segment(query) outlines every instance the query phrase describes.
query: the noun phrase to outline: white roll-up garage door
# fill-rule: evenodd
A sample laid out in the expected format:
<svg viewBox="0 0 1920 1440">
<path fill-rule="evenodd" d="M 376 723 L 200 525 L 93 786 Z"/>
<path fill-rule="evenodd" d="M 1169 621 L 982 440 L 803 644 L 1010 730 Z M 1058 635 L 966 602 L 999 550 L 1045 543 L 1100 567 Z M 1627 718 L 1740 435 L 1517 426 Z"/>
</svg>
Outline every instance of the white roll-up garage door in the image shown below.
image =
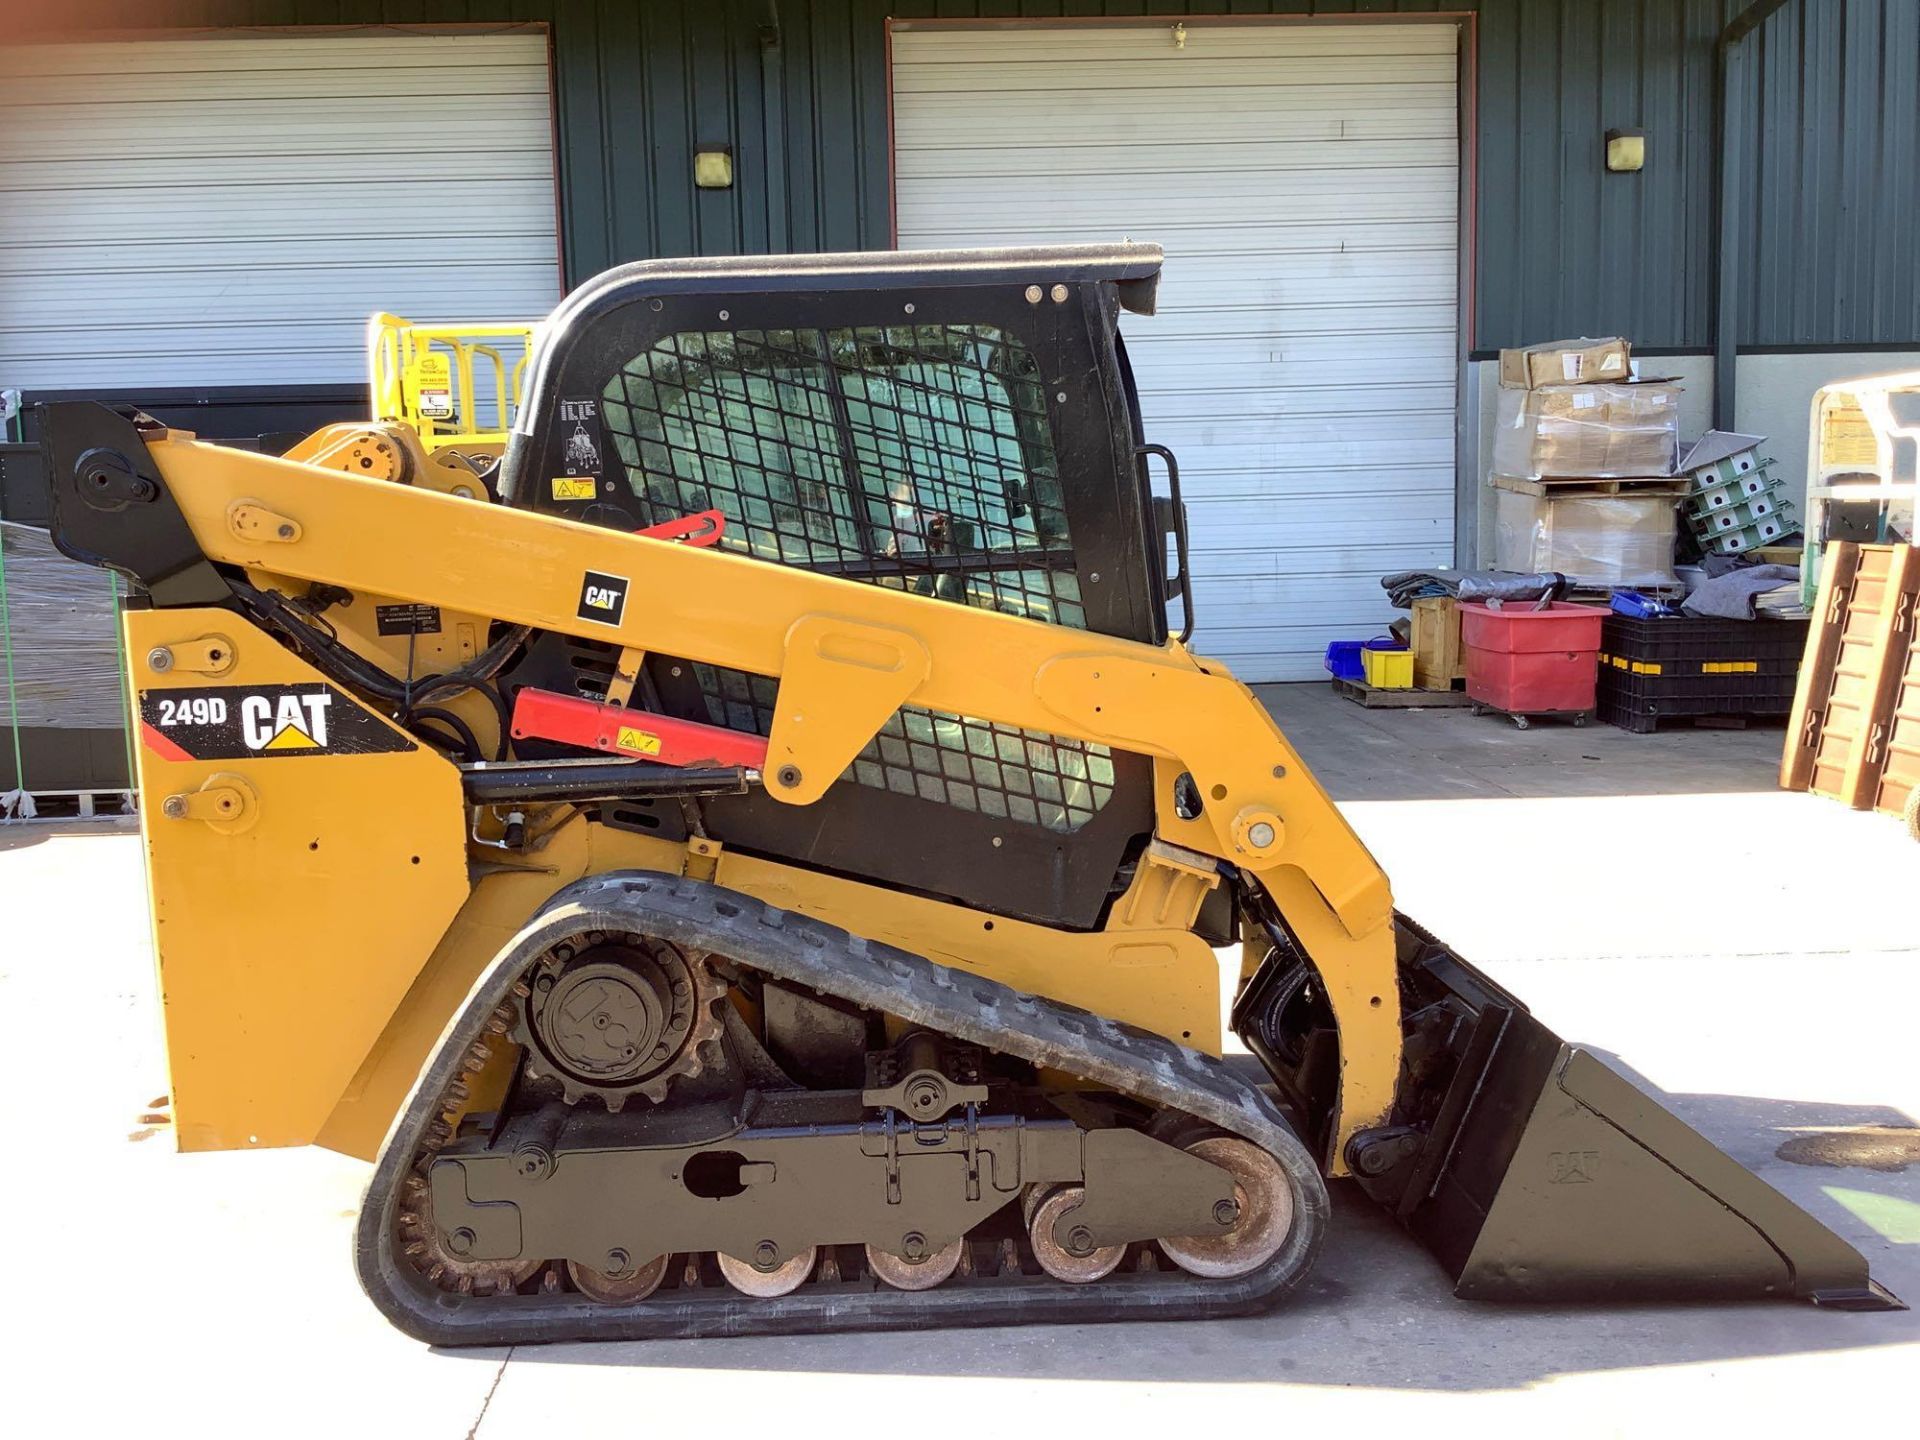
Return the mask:
<svg viewBox="0 0 1920 1440">
<path fill-rule="evenodd" d="M 1138 26 L 896 27 L 892 38 L 898 243 L 902 248 L 1127 239 L 1160 242 L 1167 254 L 1159 315 L 1124 319 L 1149 436 L 1179 455 L 1195 553 L 1197 646 L 1253 681 L 1320 677 L 1326 641 L 1375 635 L 1393 615 L 1377 581 L 1391 569 L 1450 564 L 1453 555 L 1458 253 L 1457 30 L 1450 24 L 1143 24 Z"/>
<path fill-rule="evenodd" d="M 547 46 L 544 33 L 349 36 L 287 32 L 267 36 L 63 44 L 10 44 L 0 50 L 0 386 L 28 389 L 115 388 L 137 401 L 140 387 L 330 384 L 365 380 L 364 323 L 382 309 L 420 321 L 536 318 L 548 312 L 560 294 Z"/>
</svg>

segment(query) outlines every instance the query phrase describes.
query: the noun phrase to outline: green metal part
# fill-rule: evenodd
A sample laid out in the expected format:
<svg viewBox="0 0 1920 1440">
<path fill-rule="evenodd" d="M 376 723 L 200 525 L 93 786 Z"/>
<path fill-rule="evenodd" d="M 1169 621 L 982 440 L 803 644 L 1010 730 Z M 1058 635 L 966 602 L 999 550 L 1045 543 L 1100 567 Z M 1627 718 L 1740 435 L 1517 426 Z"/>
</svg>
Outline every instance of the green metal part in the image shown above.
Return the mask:
<svg viewBox="0 0 1920 1440">
<path fill-rule="evenodd" d="M 1226 1171 L 1131 1128 L 1084 1129 L 1069 1119 L 1006 1114 L 979 1116 L 974 1106 L 941 1122 L 915 1123 L 892 1111 L 864 1119 L 857 1091 L 768 1097 L 756 1107 L 754 1124 L 713 1139 L 652 1145 L 559 1142 L 462 1140 L 443 1151 L 430 1170 L 433 1213 L 450 1250 L 468 1259 L 566 1259 L 602 1267 L 616 1250 L 631 1256 L 718 1250 L 770 1269 L 813 1245 L 867 1244 L 896 1255 L 937 1250 L 991 1218 L 1031 1184 L 1081 1184 L 1087 1198 L 1056 1223 L 1056 1240 L 1073 1251 L 1169 1236 L 1213 1235 L 1232 1227 L 1234 1183 Z"/>
</svg>

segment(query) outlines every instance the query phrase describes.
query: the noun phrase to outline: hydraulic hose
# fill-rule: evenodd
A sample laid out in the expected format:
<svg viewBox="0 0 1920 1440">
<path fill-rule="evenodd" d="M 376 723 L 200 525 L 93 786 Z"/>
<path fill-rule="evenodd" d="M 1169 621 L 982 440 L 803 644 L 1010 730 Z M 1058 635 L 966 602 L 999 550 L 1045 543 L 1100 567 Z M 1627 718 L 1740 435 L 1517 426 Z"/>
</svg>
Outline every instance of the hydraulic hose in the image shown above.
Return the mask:
<svg viewBox="0 0 1920 1440">
<path fill-rule="evenodd" d="M 294 604 L 280 594 L 233 579 L 233 589 L 250 610 L 289 639 L 331 677 L 394 705 L 404 723 L 416 717 L 431 717 L 454 727 L 476 761 L 487 755 L 469 726 L 432 702 L 449 700 L 473 688 L 487 697 L 499 721 L 499 738 L 494 758 L 505 759 L 512 723 L 505 699 L 491 682 L 531 633 L 531 626 L 511 626 L 468 663 L 454 670 L 408 682 L 392 675 L 310 622 Z"/>
<path fill-rule="evenodd" d="M 531 633 L 531 626 L 512 626 L 471 661 L 454 670 L 414 681 L 411 685 L 375 665 L 307 621 L 286 597 L 236 581 L 235 589 L 248 606 L 316 660 L 331 675 L 379 697 L 413 710 L 426 703 L 447 699 L 491 680 Z M 495 708 L 504 715 L 504 701 L 494 695 Z"/>
<path fill-rule="evenodd" d="M 478 761 L 484 758 L 484 753 L 473 730 L 453 712 L 435 707 L 420 707 L 410 712 L 407 718 L 414 722 L 430 722 L 437 725 L 443 725 L 454 733 L 465 750 L 465 758 L 470 761 Z"/>
</svg>

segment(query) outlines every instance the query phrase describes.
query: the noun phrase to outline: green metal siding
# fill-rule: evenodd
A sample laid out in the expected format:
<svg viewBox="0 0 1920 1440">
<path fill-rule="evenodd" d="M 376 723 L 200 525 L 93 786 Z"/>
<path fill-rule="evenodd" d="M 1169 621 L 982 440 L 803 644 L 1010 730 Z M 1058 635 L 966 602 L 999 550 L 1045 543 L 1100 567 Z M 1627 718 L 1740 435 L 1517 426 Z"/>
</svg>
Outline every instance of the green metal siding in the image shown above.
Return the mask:
<svg viewBox="0 0 1920 1440">
<path fill-rule="evenodd" d="M 1266 14 L 1339 15 L 1473 10 L 1477 15 L 1477 272 L 1471 342 L 1480 349 L 1573 333 L 1626 332 L 1645 348 L 1704 350 L 1712 343 L 1713 40 L 1744 0 L 972 0 L 162 0 L 81 0 L 62 9 L 68 25 L 480 24 L 537 21 L 550 25 L 555 65 L 564 265 L 570 283 L 618 261 L 668 254 L 877 247 L 889 243 L 885 18 Z M 1920 344 L 1920 298 L 1914 242 L 1920 219 L 1920 0 L 1795 0 L 1747 42 L 1737 121 L 1750 129 L 1740 214 L 1746 236 L 1740 339 L 1744 346 Z M 1634 177 L 1605 173 L 1601 136 L 1616 125 L 1648 131 L 1648 169 Z M 737 183 L 728 191 L 694 189 L 691 152 L 704 141 L 732 145 Z M 779 48 L 765 50 L 762 37 L 777 6 Z"/>
<path fill-rule="evenodd" d="M 1920 0 L 1798 0 L 1748 41 L 1750 83 L 1741 99 L 1747 114 L 1756 116 L 1755 164 L 1747 168 L 1742 223 L 1757 239 L 1744 273 L 1742 345 L 1769 346 L 1855 342 L 1865 345 L 1913 344 L 1920 339 Z"/>
<path fill-rule="evenodd" d="M 1479 29 L 1480 259 L 1475 343 L 1485 348 L 1566 333 L 1626 333 L 1647 347 L 1706 350 L 1712 345 L 1715 116 L 1714 43 L 1720 29 L 1748 0 L 1481 0 Z M 1920 294 L 1914 242 L 1920 211 L 1920 0 L 1791 0 L 1743 45 L 1732 122 L 1744 132 L 1738 213 L 1742 254 L 1739 332 L 1742 347 L 1920 345 Z M 1648 168 L 1637 176 L 1607 174 L 1603 164 L 1603 132 L 1623 125 L 1648 131 Z"/>
</svg>

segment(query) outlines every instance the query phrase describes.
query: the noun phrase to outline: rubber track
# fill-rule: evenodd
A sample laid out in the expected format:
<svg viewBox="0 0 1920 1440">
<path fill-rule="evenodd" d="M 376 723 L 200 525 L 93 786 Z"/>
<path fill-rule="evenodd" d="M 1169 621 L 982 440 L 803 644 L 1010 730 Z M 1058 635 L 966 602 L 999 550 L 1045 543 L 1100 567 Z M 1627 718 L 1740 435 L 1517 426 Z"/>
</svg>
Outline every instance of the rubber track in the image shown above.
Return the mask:
<svg viewBox="0 0 1920 1440">
<path fill-rule="evenodd" d="M 1204 1318 L 1248 1313 L 1271 1305 L 1307 1273 L 1325 1235 L 1328 1193 L 1311 1157 L 1272 1102 L 1216 1060 L 1150 1033 L 953 969 L 706 882 L 646 872 L 608 872 L 562 889 L 488 967 L 420 1079 L 382 1149 L 356 1226 L 356 1269 L 370 1299 L 399 1329 L 430 1344 L 475 1345 L 1146 1319 Z M 1192 1114 L 1274 1152 L 1295 1180 L 1296 1224 L 1285 1246 L 1264 1268 L 1234 1280 L 1205 1280 L 1172 1270 L 1117 1273 L 1093 1285 L 1073 1286 L 1044 1277 L 984 1278 L 924 1292 L 904 1292 L 869 1282 L 808 1286 L 776 1300 L 746 1297 L 726 1287 L 662 1291 L 632 1307 L 603 1306 L 571 1293 L 479 1297 L 450 1294 L 430 1285 L 396 1252 L 394 1214 L 401 1186 L 468 1047 L 534 959 L 559 940 L 586 929 L 639 931 L 726 957 L 748 967 L 1157 1104 Z"/>
</svg>

